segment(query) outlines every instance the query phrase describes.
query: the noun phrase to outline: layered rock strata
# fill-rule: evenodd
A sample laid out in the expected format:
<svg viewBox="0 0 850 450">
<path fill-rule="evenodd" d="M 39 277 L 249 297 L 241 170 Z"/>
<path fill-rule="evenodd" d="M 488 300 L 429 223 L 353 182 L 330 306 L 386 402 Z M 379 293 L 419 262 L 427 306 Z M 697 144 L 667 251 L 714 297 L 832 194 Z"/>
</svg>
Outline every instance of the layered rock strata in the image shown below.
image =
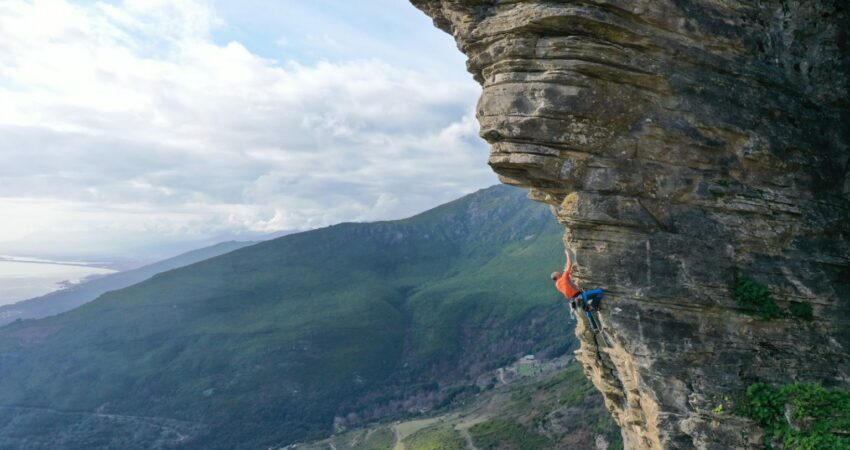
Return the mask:
<svg viewBox="0 0 850 450">
<path fill-rule="evenodd" d="M 607 293 L 600 317 L 605 330 L 596 336 L 579 323 L 580 359 L 623 432 L 627 449 L 705 449 L 760 448 L 760 430 L 750 422 L 722 411 L 753 382 L 819 382 L 829 387 L 850 388 L 850 182 L 847 165 L 850 154 L 850 38 L 850 6 L 843 1 L 607 0 L 410 0 L 453 36 L 468 59 L 468 68 L 483 89 L 477 112 L 482 136 L 493 146 L 489 162 L 503 182 L 531 188 L 531 198 L 551 204 L 566 229 L 565 242 L 578 256 L 577 278 L 584 287 L 603 287 Z M 736 277 L 747 277 L 767 286 L 782 309 L 799 301 L 812 304 L 815 318 L 809 322 L 792 316 L 766 321 L 746 312 L 732 296 Z"/>
</svg>

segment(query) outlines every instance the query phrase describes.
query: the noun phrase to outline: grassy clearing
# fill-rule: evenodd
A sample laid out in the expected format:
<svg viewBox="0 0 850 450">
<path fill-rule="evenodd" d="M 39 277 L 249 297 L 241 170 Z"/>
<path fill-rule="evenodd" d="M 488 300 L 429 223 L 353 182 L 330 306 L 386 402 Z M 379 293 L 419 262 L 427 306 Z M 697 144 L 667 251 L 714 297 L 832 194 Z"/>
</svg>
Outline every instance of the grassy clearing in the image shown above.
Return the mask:
<svg viewBox="0 0 850 450">
<path fill-rule="evenodd" d="M 457 430 L 451 424 L 443 424 L 422 429 L 411 435 L 404 440 L 405 450 L 467 450 L 466 443 Z"/>
<path fill-rule="evenodd" d="M 404 441 L 409 436 L 417 432 L 422 429 L 430 426 L 441 421 L 443 417 L 435 417 L 431 418 L 401 422 L 393 426 L 394 427 L 400 441 Z"/>
<path fill-rule="evenodd" d="M 553 443 L 547 438 L 524 427 L 518 423 L 502 419 L 492 419 L 485 422 L 471 427 L 469 431 L 477 448 L 484 450 L 499 450 L 503 449 L 520 450 L 538 450 L 551 447 Z"/>
</svg>

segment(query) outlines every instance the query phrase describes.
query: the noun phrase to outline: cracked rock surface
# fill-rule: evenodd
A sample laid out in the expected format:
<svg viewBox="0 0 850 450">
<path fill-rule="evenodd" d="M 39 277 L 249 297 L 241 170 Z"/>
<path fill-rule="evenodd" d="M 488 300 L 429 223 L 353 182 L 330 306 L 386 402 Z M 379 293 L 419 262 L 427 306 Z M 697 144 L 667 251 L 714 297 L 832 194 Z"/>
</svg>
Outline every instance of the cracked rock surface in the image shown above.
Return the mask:
<svg viewBox="0 0 850 450">
<path fill-rule="evenodd" d="M 477 110 L 482 136 L 492 145 L 489 163 L 505 183 L 531 188 L 531 199 L 549 203 L 566 229 L 564 243 L 576 252 L 579 266 L 575 278 L 586 288 L 601 287 L 607 293 L 599 315 L 605 331 L 594 336 L 582 322 L 576 329 L 582 343 L 578 356 L 623 432 L 627 449 L 730 449 L 761 448 L 761 431 L 749 421 L 716 410 L 741 395 L 751 382 L 819 382 L 830 388 L 850 389 L 850 173 L 850 6 L 845 1 L 627 0 L 410 0 L 456 40 L 483 92 Z M 731 295 L 736 278 L 744 276 L 767 286 L 784 312 L 793 301 L 811 303 L 815 317 L 810 321 L 788 316 L 766 322 L 742 309 Z"/>
</svg>

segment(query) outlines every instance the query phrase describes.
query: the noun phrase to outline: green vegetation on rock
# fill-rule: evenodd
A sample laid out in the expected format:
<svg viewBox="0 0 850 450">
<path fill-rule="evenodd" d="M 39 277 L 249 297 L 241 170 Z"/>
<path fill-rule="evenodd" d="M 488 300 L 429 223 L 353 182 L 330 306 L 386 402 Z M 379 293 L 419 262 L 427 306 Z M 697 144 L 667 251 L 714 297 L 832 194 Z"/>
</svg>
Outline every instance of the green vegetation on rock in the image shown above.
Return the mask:
<svg viewBox="0 0 850 450">
<path fill-rule="evenodd" d="M 737 278 L 733 294 L 735 299 L 740 306 L 747 308 L 753 309 L 765 320 L 769 320 L 782 317 L 782 312 L 780 308 L 776 303 L 772 295 L 766 286 L 751 279 L 746 277 Z"/>
<path fill-rule="evenodd" d="M 810 303 L 806 302 L 791 302 L 789 306 L 789 312 L 792 316 L 800 318 L 805 320 L 809 320 L 813 319 L 813 309 Z"/>
<path fill-rule="evenodd" d="M 831 391 L 818 384 L 792 384 L 779 387 L 775 387 L 762 383 L 757 383 L 748 387 L 746 395 L 736 408 L 738 414 L 752 419 L 765 430 L 765 446 L 770 449 L 777 445 L 781 448 L 791 450 L 850 450 L 850 391 Z"/>
<path fill-rule="evenodd" d="M 774 299 L 768 288 L 764 285 L 746 277 L 737 277 L 733 292 L 733 296 L 739 305 L 752 311 L 760 316 L 764 320 L 769 320 L 784 317 L 794 317 L 805 320 L 813 320 L 813 309 L 811 304 L 805 301 L 799 302 L 789 302 L 787 313 L 783 311 Z"/>
</svg>

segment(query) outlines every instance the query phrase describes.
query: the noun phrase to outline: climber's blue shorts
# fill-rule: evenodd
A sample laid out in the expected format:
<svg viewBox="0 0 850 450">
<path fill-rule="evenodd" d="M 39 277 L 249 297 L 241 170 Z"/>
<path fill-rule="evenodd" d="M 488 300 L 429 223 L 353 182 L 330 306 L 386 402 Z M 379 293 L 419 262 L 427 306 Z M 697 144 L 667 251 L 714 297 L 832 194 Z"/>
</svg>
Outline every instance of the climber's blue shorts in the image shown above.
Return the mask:
<svg viewBox="0 0 850 450">
<path fill-rule="evenodd" d="M 600 302 L 604 295 L 602 289 L 593 289 L 585 291 L 581 292 L 582 299 L 585 305 L 589 305 L 594 307 L 594 310 L 598 308 Z"/>
<path fill-rule="evenodd" d="M 582 302 L 586 315 L 593 330 L 598 332 L 599 328 L 592 311 L 599 308 L 599 304 L 604 294 L 601 289 L 594 289 L 590 290 L 584 291 L 581 294 Z"/>
</svg>

